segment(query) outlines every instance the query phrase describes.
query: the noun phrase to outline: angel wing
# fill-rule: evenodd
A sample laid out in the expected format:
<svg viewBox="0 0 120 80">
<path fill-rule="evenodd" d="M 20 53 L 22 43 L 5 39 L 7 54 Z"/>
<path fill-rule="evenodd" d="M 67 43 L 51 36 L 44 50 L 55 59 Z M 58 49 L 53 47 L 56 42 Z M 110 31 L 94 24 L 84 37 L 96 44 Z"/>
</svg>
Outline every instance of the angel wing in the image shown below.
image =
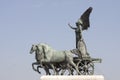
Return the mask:
<svg viewBox="0 0 120 80">
<path fill-rule="evenodd" d="M 82 26 L 82 30 L 86 30 L 90 27 L 90 23 L 89 18 L 90 14 L 92 11 L 92 7 L 89 7 L 81 16 L 77 23 L 81 25 Z"/>
</svg>

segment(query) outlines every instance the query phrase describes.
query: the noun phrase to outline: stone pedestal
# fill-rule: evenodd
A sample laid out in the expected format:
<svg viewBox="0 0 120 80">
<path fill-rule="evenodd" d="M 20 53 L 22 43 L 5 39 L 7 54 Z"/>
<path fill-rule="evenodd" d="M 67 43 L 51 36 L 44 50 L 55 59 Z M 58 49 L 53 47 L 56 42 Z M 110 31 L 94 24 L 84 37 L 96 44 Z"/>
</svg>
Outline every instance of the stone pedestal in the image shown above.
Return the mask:
<svg viewBox="0 0 120 80">
<path fill-rule="evenodd" d="M 72 76 L 62 75 L 64 76 L 60 75 L 57 76 L 53 75 L 48 76 L 44 75 L 46 76 L 41 76 L 41 79 L 39 80 L 104 80 L 104 77 L 101 75 L 70 75 Z"/>
</svg>

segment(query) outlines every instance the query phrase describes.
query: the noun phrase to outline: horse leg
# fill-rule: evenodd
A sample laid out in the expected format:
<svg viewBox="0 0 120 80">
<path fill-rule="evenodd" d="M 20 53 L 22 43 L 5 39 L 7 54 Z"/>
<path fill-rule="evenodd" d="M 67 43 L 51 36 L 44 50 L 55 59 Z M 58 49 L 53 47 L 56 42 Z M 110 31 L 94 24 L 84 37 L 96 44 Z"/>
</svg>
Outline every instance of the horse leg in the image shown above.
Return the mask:
<svg viewBox="0 0 120 80">
<path fill-rule="evenodd" d="M 34 65 L 37 65 L 37 62 L 33 62 L 35 63 L 32 63 L 32 67 L 34 71 L 37 71 L 37 69 L 35 69 Z"/>
<path fill-rule="evenodd" d="M 49 69 L 46 65 L 43 67 L 46 73 L 46 75 L 51 75 L 50 71 L 49 73 Z"/>
<path fill-rule="evenodd" d="M 73 70 L 72 66 L 69 65 L 71 64 L 67 64 L 67 68 L 68 68 L 69 75 L 73 75 Z"/>
<path fill-rule="evenodd" d="M 74 67 L 78 75 L 80 74 L 80 73 L 77 66 L 73 61 L 73 55 L 72 57 L 71 53 L 66 53 L 66 59 L 68 63 Z"/>
<path fill-rule="evenodd" d="M 51 66 L 54 72 L 54 75 L 57 75 L 57 72 L 55 67 L 52 63 Z"/>
<path fill-rule="evenodd" d="M 56 75 L 59 75 L 59 71 L 56 67 L 55 69 L 56 71 Z"/>
<path fill-rule="evenodd" d="M 38 62 L 34 62 L 33 64 L 32 62 L 32 66 L 33 70 L 39 73 L 40 73 L 39 70 L 39 66 L 38 66 L 36 70 L 34 66 L 34 65 L 38 65 L 40 64 Z"/>
<path fill-rule="evenodd" d="M 40 75 L 41 73 L 41 71 L 40 73 L 39 68 L 43 68 L 41 66 L 37 66 L 37 71 Z"/>
<path fill-rule="evenodd" d="M 68 64 L 65 64 L 61 65 L 61 70 L 62 68 L 61 75 L 63 75 L 67 69 L 69 73 L 68 75 L 73 75 L 73 70 L 71 66 L 67 63 Z"/>
<path fill-rule="evenodd" d="M 80 75 L 80 73 L 78 69 L 78 68 L 73 61 L 69 61 L 69 62 L 75 69 L 78 75 Z"/>
<path fill-rule="evenodd" d="M 66 70 L 67 69 L 62 69 L 61 75 L 65 75 L 64 74 Z"/>
<path fill-rule="evenodd" d="M 49 69 L 44 70 L 46 71 L 46 75 L 51 75 L 51 72 L 50 74 Z"/>
</svg>

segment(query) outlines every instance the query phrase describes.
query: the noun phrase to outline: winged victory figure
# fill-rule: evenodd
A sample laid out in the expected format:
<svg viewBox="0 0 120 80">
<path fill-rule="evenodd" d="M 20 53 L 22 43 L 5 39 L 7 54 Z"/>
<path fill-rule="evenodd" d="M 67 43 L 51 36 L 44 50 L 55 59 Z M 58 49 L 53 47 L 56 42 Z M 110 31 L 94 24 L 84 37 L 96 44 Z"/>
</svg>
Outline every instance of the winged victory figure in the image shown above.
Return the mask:
<svg viewBox="0 0 120 80">
<path fill-rule="evenodd" d="M 89 18 L 90 14 L 92 11 L 92 7 L 89 7 L 81 16 L 76 23 L 76 26 L 78 27 L 73 27 L 69 24 L 68 24 L 70 27 L 71 28 L 74 30 L 75 30 L 76 38 L 76 48 L 77 52 L 81 53 L 77 55 L 79 56 L 80 58 L 81 56 L 84 57 L 88 57 L 89 55 L 87 51 L 86 45 L 82 36 L 82 32 L 83 30 L 87 30 L 90 26 L 90 23 Z"/>
</svg>

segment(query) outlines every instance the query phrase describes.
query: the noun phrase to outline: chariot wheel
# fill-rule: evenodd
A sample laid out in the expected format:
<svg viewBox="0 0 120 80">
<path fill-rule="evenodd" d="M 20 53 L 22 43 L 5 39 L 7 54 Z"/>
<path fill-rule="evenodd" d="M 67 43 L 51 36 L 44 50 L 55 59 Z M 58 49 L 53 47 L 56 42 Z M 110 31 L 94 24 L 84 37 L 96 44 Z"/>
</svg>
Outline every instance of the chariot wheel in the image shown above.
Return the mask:
<svg viewBox="0 0 120 80">
<path fill-rule="evenodd" d="M 81 60 L 83 61 L 79 61 L 77 64 L 78 69 L 82 76 L 83 75 L 93 75 L 94 73 L 94 65 L 92 61 L 88 60 Z"/>
</svg>

